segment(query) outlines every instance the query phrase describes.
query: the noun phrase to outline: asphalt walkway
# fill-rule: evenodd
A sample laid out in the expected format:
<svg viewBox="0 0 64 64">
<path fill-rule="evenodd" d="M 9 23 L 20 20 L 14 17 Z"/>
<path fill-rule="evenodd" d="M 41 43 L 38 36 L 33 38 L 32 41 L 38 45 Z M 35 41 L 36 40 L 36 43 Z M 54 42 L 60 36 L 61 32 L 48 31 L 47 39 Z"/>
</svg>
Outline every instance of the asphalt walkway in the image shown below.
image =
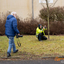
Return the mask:
<svg viewBox="0 0 64 64">
<path fill-rule="evenodd" d="M 0 60 L 0 64 L 64 64 L 64 60 L 59 61 L 51 60 Z"/>
</svg>

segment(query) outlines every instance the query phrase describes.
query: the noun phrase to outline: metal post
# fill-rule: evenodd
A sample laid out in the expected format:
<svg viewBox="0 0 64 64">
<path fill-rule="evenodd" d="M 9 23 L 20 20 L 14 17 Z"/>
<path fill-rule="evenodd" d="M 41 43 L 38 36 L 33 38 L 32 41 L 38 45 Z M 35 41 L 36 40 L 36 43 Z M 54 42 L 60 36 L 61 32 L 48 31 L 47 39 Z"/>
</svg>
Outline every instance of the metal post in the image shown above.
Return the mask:
<svg viewBox="0 0 64 64">
<path fill-rule="evenodd" d="M 34 11 L 33 0 L 32 1 L 32 19 L 34 19 Z"/>
</svg>

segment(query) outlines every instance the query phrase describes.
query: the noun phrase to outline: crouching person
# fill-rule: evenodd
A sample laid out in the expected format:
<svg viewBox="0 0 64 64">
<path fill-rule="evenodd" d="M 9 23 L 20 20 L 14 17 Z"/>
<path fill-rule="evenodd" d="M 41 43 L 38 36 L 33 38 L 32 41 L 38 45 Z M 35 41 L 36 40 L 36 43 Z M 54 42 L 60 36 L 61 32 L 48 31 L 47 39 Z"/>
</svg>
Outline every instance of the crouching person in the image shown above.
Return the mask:
<svg viewBox="0 0 64 64">
<path fill-rule="evenodd" d="M 47 30 L 46 26 L 43 27 L 41 24 L 39 24 L 36 30 L 36 36 L 40 42 L 42 40 L 47 40 L 47 37 L 43 36 L 45 35 L 45 32 L 43 31 Z"/>
<path fill-rule="evenodd" d="M 7 18 L 5 26 L 5 33 L 9 40 L 9 46 L 7 52 L 7 57 L 10 57 L 11 55 L 11 50 L 13 47 L 13 51 L 14 53 L 18 52 L 18 48 L 17 50 L 14 42 L 14 37 L 16 34 L 20 35 L 19 32 L 19 30 L 17 28 L 17 23 L 16 16 L 16 12 L 12 12 L 11 15 L 8 15 Z"/>
</svg>

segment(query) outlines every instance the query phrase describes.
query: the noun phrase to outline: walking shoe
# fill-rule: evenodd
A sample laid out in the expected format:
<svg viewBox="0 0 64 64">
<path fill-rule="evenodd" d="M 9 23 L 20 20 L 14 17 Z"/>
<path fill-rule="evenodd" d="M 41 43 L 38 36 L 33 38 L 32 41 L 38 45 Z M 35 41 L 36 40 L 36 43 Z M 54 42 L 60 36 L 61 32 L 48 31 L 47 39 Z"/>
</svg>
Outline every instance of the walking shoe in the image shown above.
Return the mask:
<svg viewBox="0 0 64 64">
<path fill-rule="evenodd" d="M 7 57 L 10 57 L 11 56 L 10 53 L 7 52 Z"/>
<path fill-rule="evenodd" d="M 12 53 L 17 53 L 19 51 L 17 50 L 14 52 Z"/>
</svg>

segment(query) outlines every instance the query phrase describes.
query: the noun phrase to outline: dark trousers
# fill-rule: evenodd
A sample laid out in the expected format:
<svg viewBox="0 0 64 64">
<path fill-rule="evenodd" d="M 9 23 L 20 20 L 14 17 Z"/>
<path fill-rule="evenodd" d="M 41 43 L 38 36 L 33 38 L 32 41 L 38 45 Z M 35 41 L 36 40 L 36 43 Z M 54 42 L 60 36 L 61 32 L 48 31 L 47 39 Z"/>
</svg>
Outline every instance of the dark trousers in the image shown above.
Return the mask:
<svg viewBox="0 0 64 64">
<path fill-rule="evenodd" d="M 38 35 L 38 39 L 39 41 L 42 40 L 47 40 L 47 37 L 44 36 L 43 33 L 41 33 Z"/>
</svg>

